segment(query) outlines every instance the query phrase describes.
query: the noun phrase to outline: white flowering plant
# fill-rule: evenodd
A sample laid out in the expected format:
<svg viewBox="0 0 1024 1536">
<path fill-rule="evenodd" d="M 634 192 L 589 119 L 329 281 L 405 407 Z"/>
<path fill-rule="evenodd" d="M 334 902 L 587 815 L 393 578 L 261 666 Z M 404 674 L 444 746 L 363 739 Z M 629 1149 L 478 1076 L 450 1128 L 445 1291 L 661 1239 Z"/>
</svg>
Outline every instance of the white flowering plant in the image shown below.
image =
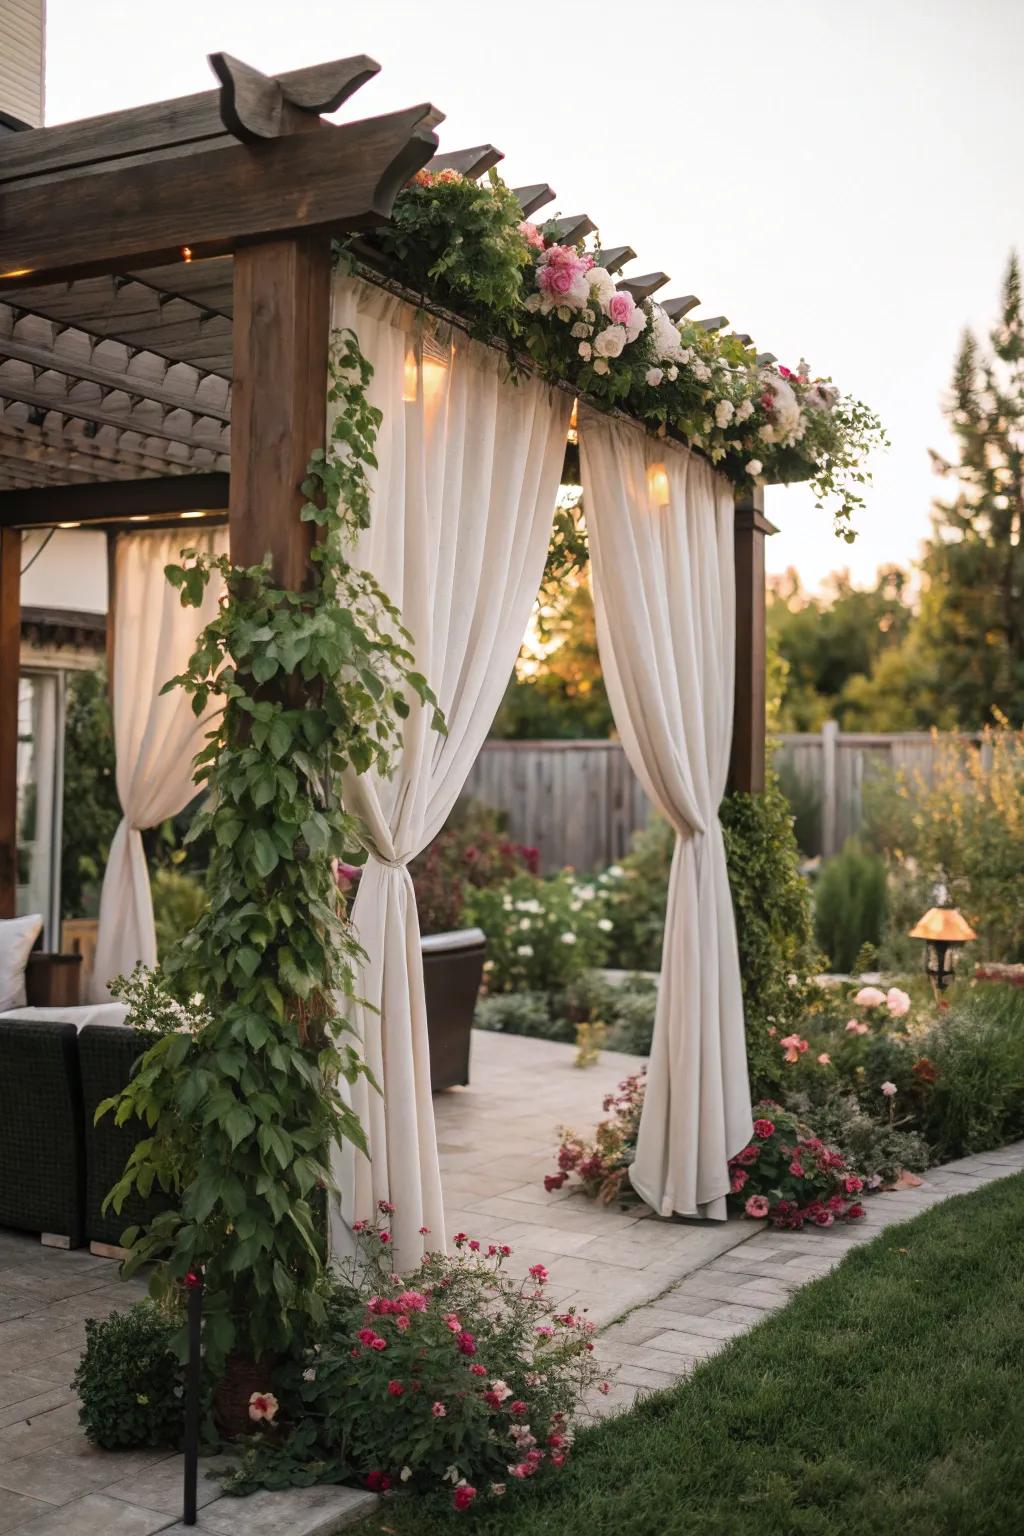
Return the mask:
<svg viewBox="0 0 1024 1536">
<path fill-rule="evenodd" d="M 485 976 L 488 992 L 554 992 L 562 989 L 584 971 L 605 962 L 612 928 L 604 888 L 594 880 L 576 876 L 571 870 L 543 879 L 524 873 L 499 886 L 471 891 L 464 912 L 465 923 L 481 927 L 489 939 Z"/>
<path fill-rule="evenodd" d="M 250 1402 L 250 1415 L 261 1434 L 252 1440 L 227 1484 L 230 1492 L 356 1478 L 374 1492 L 417 1492 L 460 1512 L 559 1476 L 571 1455 L 574 1413 L 590 1389 L 608 1390 L 593 1354 L 593 1325 L 573 1308 L 558 1311 L 547 1295 L 548 1272 L 542 1263 L 514 1265 L 510 1245 L 482 1242 L 461 1231 L 452 1235 L 453 1254 L 428 1253 L 415 1273 L 402 1277 L 392 1273 L 390 1220 L 395 1207 L 381 1201 L 375 1221 L 356 1223 L 359 1251 L 326 1295 L 326 1319 L 299 1356 L 280 1368 Z"/>
<path fill-rule="evenodd" d="M 515 198 L 494 171 L 480 184 L 449 171 L 420 173 L 397 198 L 392 223 L 362 240 L 361 258 L 369 241 L 394 268 L 395 278 L 462 319 L 472 333 L 507 349 L 512 367 L 521 366 L 523 350 L 542 375 L 570 386 L 599 405 L 620 409 L 656 433 L 670 433 L 702 452 L 741 490 L 763 483 L 811 481 L 820 506 L 831 505 L 839 533 L 850 540 L 852 516 L 862 504 L 868 453 L 887 441 L 878 418 L 861 402 L 841 394 L 829 380 L 814 377 L 805 362 L 794 368 L 759 364 L 757 349 L 736 336 L 709 332 L 695 321 L 676 322 L 651 298 L 638 303 L 597 260 L 598 245 L 564 244 L 555 223 L 537 225 L 521 219 Z"/>
</svg>

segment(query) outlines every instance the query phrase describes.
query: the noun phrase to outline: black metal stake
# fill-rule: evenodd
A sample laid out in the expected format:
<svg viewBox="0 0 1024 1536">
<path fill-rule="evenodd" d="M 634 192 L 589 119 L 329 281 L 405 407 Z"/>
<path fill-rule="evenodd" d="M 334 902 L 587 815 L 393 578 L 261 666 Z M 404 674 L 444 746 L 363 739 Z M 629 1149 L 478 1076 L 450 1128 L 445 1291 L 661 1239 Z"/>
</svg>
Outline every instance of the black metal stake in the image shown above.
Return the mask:
<svg viewBox="0 0 1024 1536">
<path fill-rule="evenodd" d="M 184 1485 L 183 1525 L 195 1526 L 197 1518 L 197 1487 L 199 1438 L 201 1371 L 201 1330 L 203 1283 L 202 1274 L 190 1271 L 186 1278 L 187 1304 L 188 1352 L 185 1388 Z"/>
</svg>

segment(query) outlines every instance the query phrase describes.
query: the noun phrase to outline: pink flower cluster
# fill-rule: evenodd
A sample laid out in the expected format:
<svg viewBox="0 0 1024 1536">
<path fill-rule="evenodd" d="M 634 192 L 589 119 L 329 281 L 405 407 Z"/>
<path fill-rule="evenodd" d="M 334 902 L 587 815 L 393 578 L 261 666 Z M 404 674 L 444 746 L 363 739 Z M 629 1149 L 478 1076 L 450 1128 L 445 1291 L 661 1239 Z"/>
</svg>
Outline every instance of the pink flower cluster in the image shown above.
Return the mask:
<svg viewBox="0 0 1024 1536">
<path fill-rule="evenodd" d="M 858 1220 L 865 1212 L 856 1198 L 865 1189 L 865 1181 L 847 1168 L 843 1155 L 816 1136 L 809 1135 L 790 1113 L 766 1104 L 775 1111 L 775 1118 L 759 1117 L 754 1123 L 752 1141 L 729 1160 L 730 1194 L 740 1200 L 745 1214 L 752 1219 L 769 1219 L 774 1226 L 798 1229 L 806 1223 L 828 1228 L 836 1221 Z M 753 1177 L 756 1181 L 754 1189 L 746 1188 Z"/>
<path fill-rule="evenodd" d="M 592 257 L 580 255 L 574 248 L 555 244 L 542 251 L 538 261 L 536 275 L 537 286 L 543 301 L 540 307 L 543 311 L 563 306 L 573 309 L 582 309 L 587 303 L 590 293 L 587 274 L 594 263 Z"/>
</svg>

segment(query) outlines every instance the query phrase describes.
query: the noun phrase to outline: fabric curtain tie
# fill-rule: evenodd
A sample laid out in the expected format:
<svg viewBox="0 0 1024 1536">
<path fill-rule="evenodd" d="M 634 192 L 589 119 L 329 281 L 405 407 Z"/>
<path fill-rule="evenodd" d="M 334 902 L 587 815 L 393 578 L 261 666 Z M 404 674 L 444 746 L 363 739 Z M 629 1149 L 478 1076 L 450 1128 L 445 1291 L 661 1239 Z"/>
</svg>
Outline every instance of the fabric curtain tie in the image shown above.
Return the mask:
<svg viewBox="0 0 1024 1536">
<path fill-rule="evenodd" d="M 373 849 L 368 848 L 367 852 L 369 856 L 373 861 L 387 869 L 396 870 L 407 870 L 409 861 L 398 858 L 387 858 Z"/>
</svg>

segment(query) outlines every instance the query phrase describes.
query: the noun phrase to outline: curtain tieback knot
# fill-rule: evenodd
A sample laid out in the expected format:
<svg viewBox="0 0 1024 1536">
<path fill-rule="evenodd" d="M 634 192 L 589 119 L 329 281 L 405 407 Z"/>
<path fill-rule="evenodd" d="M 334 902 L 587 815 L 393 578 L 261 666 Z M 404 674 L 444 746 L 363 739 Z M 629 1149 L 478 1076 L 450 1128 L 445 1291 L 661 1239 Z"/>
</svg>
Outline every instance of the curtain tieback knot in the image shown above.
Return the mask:
<svg viewBox="0 0 1024 1536">
<path fill-rule="evenodd" d="M 373 849 L 368 849 L 369 856 L 377 863 L 389 869 L 402 870 L 407 869 L 407 861 L 399 858 L 389 859 Z"/>
</svg>

